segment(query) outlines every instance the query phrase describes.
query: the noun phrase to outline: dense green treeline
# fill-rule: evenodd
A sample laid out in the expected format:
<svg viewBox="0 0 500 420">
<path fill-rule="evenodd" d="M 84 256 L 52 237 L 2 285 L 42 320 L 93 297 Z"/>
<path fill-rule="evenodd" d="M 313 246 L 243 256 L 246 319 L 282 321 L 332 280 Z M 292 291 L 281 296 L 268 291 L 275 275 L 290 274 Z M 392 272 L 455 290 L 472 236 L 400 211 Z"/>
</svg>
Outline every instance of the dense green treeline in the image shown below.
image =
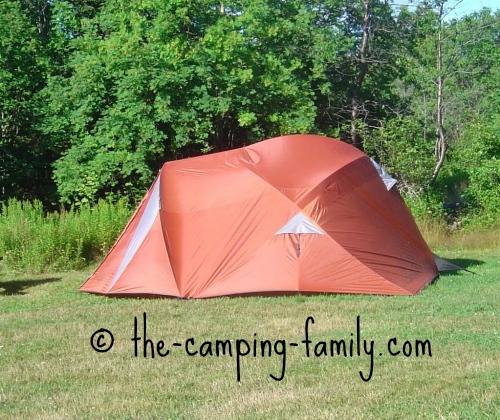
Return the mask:
<svg viewBox="0 0 500 420">
<path fill-rule="evenodd" d="M 42 201 L 46 208 L 67 204 L 93 204 L 102 198 L 114 201 L 124 198 L 133 203 L 141 197 L 164 161 L 229 149 L 278 135 L 294 133 L 316 133 L 341 138 L 368 152 L 399 180 L 399 187 L 418 216 L 429 213 L 442 218 L 448 211 L 462 223 L 494 226 L 500 206 L 499 83 L 499 13 L 486 10 L 455 20 L 445 19 L 454 2 L 446 0 L 421 1 L 410 7 L 398 8 L 384 0 L 249 0 L 229 1 L 189 0 L 0 0 L 0 202 L 12 198 Z"/>
</svg>

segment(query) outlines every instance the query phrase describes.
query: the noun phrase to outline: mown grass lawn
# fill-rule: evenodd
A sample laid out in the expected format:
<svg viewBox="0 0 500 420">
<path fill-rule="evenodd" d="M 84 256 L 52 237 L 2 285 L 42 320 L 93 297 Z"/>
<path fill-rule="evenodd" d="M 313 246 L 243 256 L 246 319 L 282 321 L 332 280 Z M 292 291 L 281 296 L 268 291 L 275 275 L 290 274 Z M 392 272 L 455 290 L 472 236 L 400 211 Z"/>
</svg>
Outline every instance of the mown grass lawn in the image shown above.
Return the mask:
<svg viewBox="0 0 500 420">
<path fill-rule="evenodd" d="M 0 281 L 0 418 L 207 418 L 475 418 L 498 418 L 500 411 L 500 316 L 500 257 L 496 251 L 442 251 L 443 255 L 477 273 L 462 272 L 444 275 L 418 295 L 410 297 L 392 296 L 336 295 L 279 297 L 224 298 L 186 301 L 167 299 L 113 299 L 79 293 L 77 289 L 90 271 L 29 276 L 3 272 Z M 191 337 L 189 351 L 201 350 L 203 341 L 230 340 L 234 356 L 187 356 L 184 347 L 173 347 L 172 342 L 184 343 Z M 98 353 L 89 345 L 92 333 L 106 327 L 114 336 L 114 345 L 108 352 Z M 151 357 L 152 346 L 147 346 L 148 358 L 143 357 L 143 313 L 147 315 L 147 337 L 156 342 L 163 340 L 170 353 L 165 357 Z M 344 339 L 348 356 L 313 356 L 318 343 Z M 237 379 L 236 345 L 238 339 L 245 339 L 252 348 L 256 342 L 258 353 L 240 357 L 240 383 Z M 305 322 L 308 317 L 314 317 L 314 324 L 309 323 L 310 357 L 305 354 Z M 263 339 L 272 342 L 271 356 L 261 354 L 260 343 Z M 363 340 L 373 344 L 373 362 L 363 347 Z M 138 321 L 138 341 L 132 342 L 135 316 Z M 359 315 L 361 351 L 357 352 L 357 319 Z M 363 381 L 359 372 L 368 378 L 371 364 L 373 368 L 370 381 Z M 393 338 L 391 350 L 396 356 L 389 355 L 388 341 Z M 96 345 L 104 346 L 108 339 L 96 340 Z M 134 354 L 134 343 L 138 344 L 138 358 Z M 284 353 L 280 339 L 287 342 Z M 277 382 L 270 375 L 284 378 Z M 240 340 L 240 351 L 246 350 Z"/>
</svg>

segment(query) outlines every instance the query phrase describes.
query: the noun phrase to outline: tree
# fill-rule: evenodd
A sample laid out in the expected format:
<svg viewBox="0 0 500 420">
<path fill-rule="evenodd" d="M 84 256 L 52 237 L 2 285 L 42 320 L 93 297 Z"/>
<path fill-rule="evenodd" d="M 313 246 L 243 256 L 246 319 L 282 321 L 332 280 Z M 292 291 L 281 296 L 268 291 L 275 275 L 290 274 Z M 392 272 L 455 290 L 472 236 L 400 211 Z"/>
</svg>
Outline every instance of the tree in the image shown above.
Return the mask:
<svg viewBox="0 0 500 420">
<path fill-rule="evenodd" d="M 0 197 L 4 200 L 9 197 L 43 197 L 45 202 L 54 198 L 50 164 L 53 159 L 50 146 L 37 127 L 40 117 L 39 110 L 42 106 L 38 95 L 45 85 L 48 63 L 45 49 L 46 25 L 44 18 L 37 19 L 24 1 L 2 1 L 0 3 L 0 163 Z"/>
<path fill-rule="evenodd" d="M 393 102 L 392 114 L 381 120 L 381 129 L 372 131 L 365 144 L 367 152 L 379 158 L 386 167 L 400 179 L 400 188 L 409 196 L 420 197 L 440 191 L 443 196 L 450 193 L 451 183 L 438 178 L 444 163 L 459 158 L 456 153 L 448 154 L 462 138 L 467 127 L 480 113 L 492 115 L 498 91 L 498 50 L 495 39 L 498 19 L 487 10 L 454 21 L 444 20 L 447 8 L 443 7 L 441 23 L 437 11 L 427 3 L 421 3 L 415 10 L 401 9 L 397 16 L 397 23 L 400 42 L 392 57 L 400 63 L 398 77 L 393 79 L 391 87 L 398 99 Z M 451 165 L 443 177 L 450 177 Z"/>
<path fill-rule="evenodd" d="M 411 91 L 413 98 L 411 102 L 413 114 L 422 120 L 423 128 L 423 142 L 433 138 L 435 163 L 429 174 L 429 185 L 434 184 L 445 161 L 448 149 L 458 140 L 466 122 L 471 120 L 471 114 L 477 113 L 478 97 L 471 96 L 472 92 L 483 90 L 480 86 L 486 86 L 490 83 L 485 80 L 492 77 L 491 69 L 495 61 L 494 18 L 486 11 L 481 14 L 474 14 L 457 21 L 446 20 L 446 16 L 459 2 L 449 2 L 445 0 L 437 0 L 433 2 L 422 2 L 414 12 L 411 32 L 414 36 L 407 44 L 407 52 L 406 57 L 408 70 L 403 81 L 406 91 Z M 481 59 L 473 56 L 480 50 L 484 50 Z M 430 135 L 434 130 L 435 136 Z"/>
<path fill-rule="evenodd" d="M 337 7 L 340 12 L 335 15 L 331 24 L 336 27 L 340 59 L 331 65 L 328 72 L 331 89 L 326 100 L 320 107 L 328 117 L 329 123 L 338 128 L 337 136 L 361 149 L 364 149 L 365 137 L 380 126 L 381 121 L 391 115 L 394 108 L 396 98 L 391 91 L 391 84 L 400 72 L 398 60 L 394 60 L 395 51 L 398 51 L 399 41 L 395 18 L 388 2 L 376 0 L 362 0 L 355 2 L 339 2 Z"/>
<path fill-rule="evenodd" d="M 443 27 L 444 5 L 447 0 L 438 0 L 436 4 L 437 10 L 437 22 L 438 26 L 437 30 L 436 53 L 436 68 L 437 72 L 436 91 L 437 100 L 436 109 L 436 131 L 435 152 L 436 164 L 430 180 L 430 184 L 433 184 L 437 177 L 445 159 L 447 148 L 447 144 L 443 127 L 443 118 L 444 120 L 443 109 Z"/>
<path fill-rule="evenodd" d="M 360 112 L 360 106 L 359 99 L 360 93 L 363 83 L 368 71 L 368 60 L 367 58 L 368 46 L 370 35 L 370 12 L 371 12 L 368 0 L 361 0 L 362 7 L 363 11 L 362 30 L 361 44 L 359 50 L 359 54 L 357 58 L 358 66 L 358 71 L 352 88 L 351 99 L 351 127 L 350 131 L 352 144 L 356 147 L 362 149 L 362 140 L 357 128 L 357 122 Z"/>
<path fill-rule="evenodd" d="M 165 160 L 232 148 L 276 135 L 300 132 L 314 132 L 317 114 L 316 99 L 327 86 L 326 67 L 338 59 L 336 51 L 330 47 L 336 38 L 336 28 L 318 25 L 320 18 L 315 2 L 268 0 L 231 2 L 196 1 L 135 1 L 109 0 L 94 17 L 82 23 L 82 34 L 71 42 L 72 50 L 66 74 L 52 78 L 46 92 L 50 99 L 45 126 L 54 143 L 67 150 L 55 165 L 55 178 L 63 200 L 91 200 L 101 196 L 140 195 L 134 188 L 144 189 Z"/>
</svg>

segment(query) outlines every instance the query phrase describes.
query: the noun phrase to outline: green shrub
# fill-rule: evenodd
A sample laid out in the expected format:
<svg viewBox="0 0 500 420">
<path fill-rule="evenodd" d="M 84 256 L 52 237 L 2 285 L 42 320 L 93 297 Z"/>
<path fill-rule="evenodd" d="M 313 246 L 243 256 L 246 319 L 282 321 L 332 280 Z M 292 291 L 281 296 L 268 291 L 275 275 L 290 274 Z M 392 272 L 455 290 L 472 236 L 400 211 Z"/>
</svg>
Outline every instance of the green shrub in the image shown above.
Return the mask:
<svg viewBox="0 0 500 420">
<path fill-rule="evenodd" d="M 366 153 L 378 160 L 385 170 L 398 180 L 398 187 L 402 193 L 408 196 L 415 197 L 425 194 L 435 165 L 434 158 L 434 139 L 424 138 L 421 123 L 411 118 L 395 118 L 386 122 L 382 128 L 373 131 L 365 141 L 365 149 Z"/>
<path fill-rule="evenodd" d="M 480 227 L 485 228 L 498 226 L 500 222 L 500 123 L 500 116 L 484 119 L 469 125 L 461 137 L 453 152 L 454 165 L 466 173 L 467 179 L 463 193 L 465 204 L 465 212 L 462 218 L 465 226 L 472 228 Z"/>
<path fill-rule="evenodd" d="M 3 258 L 6 266 L 13 270 L 36 273 L 52 270 L 64 270 L 79 269 L 101 258 L 110 248 L 125 225 L 131 213 L 130 209 L 123 201 L 113 204 L 102 200 L 93 206 L 83 206 L 77 209 L 72 208 L 58 212 L 46 213 L 40 201 L 22 202 L 12 199 L 3 205 L 0 215 L 0 254 Z"/>
<path fill-rule="evenodd" d="M 400 118 L 389 120 L 380 130 L 375 130 L 365 143 L 365 151 L 376 158 L 391 175 L 398 179 L 398 186 L 415 218 L 426 223 L 431 220 L 439 224 L 445 222 L 452 228 L 481 229 L 499 227 L 500 221 L 500 116 L 480 118 L 466 127 L 457 141 L 450 145 L 446 161 L 435 183 L 430 187 L 429 180 L 435 164 L 433 153 L 433 141 L 428 138 L 424 140 L 419 122 L 408 118 Z"/>
<path fill-rule="evenodd" d="M 440 191 L 429 189 L 424 191 L 421 195 L 415 196 L 411 196 L 403 194 L 404 199 L 414 218 L 418 220 L 425 221 L 433 220 L 437 222 L 444 221 L 445 212 L 443 206 L 443 197 Z"/>
</svg>

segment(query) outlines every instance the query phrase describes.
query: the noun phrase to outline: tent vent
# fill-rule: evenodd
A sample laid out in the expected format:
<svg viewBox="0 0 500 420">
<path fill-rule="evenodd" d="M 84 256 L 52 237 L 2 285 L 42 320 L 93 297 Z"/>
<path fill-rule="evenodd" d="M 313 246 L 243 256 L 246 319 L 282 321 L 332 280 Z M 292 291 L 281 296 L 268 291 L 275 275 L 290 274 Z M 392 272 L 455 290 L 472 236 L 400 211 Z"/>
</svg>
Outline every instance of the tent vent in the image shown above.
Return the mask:
<svg viewBox="0 0 500 420">
<path fill-rule="evenodd" d="M 276 235 L 281 234 L 316 234 L 325 235 L 310 219 L 306 217 L 303 213 L 300 212 L 291 219 L 280 229 L 275 233 Z"/>
</svg>

